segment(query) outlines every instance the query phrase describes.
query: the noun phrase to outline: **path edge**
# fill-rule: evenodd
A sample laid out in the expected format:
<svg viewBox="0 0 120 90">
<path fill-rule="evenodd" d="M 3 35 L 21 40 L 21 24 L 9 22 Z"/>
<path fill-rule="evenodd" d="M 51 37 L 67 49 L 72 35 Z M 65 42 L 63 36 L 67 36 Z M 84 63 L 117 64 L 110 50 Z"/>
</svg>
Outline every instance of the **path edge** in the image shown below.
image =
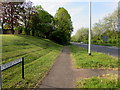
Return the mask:
<svg viewBox="0 0 120 90">
<path fill-rule="evenodd" d="M 63 47 L 60 51 L 60 52 L 55 59 L 55 61 L 54 61 L 52 66 L 48 69 L 48 73 L 47 71 L 46 73 L 42 78 L 42 79 L 38 81 L 38 82 L 35 86 L 34 88 L 39 88 L 39 85 L 41 85 L 45 78 L 46 77 L 47 77 L 51 70 L 53 68 L 57 61 L 57 58 L 61 55 L 63 50 L 65 46 L 63 46 Z"/>
</svg>

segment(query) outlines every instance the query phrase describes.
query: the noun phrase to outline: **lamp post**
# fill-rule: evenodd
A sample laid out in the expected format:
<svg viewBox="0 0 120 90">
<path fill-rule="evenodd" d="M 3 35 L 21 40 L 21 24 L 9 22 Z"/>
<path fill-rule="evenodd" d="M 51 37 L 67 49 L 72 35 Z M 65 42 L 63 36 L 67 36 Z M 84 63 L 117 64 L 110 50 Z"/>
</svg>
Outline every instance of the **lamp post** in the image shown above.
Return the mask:
<svg viewBox="0 0 120 90">
<path fill-rule="evenodd" d="M 88 44 L 89 42 L 88 47 L 88 54 L 91 55 L 91 0 L 89 0 L 89 35 Z"/>
<path fill-rule="evenodd" d="M 120 31 L 120 0 L 118 3 L 118 21 L 117 30 Z"/>
</svg>

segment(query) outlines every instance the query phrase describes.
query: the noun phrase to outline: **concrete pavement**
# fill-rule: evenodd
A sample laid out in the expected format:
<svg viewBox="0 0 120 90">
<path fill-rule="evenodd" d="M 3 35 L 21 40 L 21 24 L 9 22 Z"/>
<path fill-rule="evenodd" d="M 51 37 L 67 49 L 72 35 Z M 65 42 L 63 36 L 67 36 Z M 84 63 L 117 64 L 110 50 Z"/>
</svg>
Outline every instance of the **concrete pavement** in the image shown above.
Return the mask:
<svg viewBox="0 0 120 90">
<path fill-rule="evenodd" d="M 65 46 L 62 52 L 58 58 L 57 58 L 56 62 L 53 66 L 49 72 L 43 80 L 43 81 L 38 83 L 37 86 L 37 88 L 57 88 L 55 89 L 60 88 L 75 88 L 75 82 L 76 80 L 90 77 L 95 76 L 102 76 L 100 75 L 111 73 L 118 74 L 118 73 L 117 69 L 116 71 L 114 70 L 94 69 L 74 69 L 72 66 L 71 58 L 69 48 Z"/>
</svg>

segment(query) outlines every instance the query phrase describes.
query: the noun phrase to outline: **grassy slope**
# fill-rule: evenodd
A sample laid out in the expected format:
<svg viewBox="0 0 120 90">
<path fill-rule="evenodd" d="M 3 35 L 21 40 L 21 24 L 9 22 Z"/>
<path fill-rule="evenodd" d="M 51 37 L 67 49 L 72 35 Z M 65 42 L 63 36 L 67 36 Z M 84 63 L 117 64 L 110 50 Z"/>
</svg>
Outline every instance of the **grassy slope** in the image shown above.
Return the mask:
<svg viewBox="0 0 120 90">
<path fill-rule="evenodd" d="M 89 56 L 86 49 L 72 45 L 70 45 L 69 48 L 70 48 L 73 59 L 73 66 L 76 68 L 103 68 L 110 69 L 108 68 L 112 69 L 111 68 L 113 69 L 118 68 L 118 59 L 114 57 L 101 53 L 96 52 L 92 52 L 92 56 Z"/>
<path fill-rule="evenodd" d="M 54 43 L 51 41 L 46 39 L 46 40 L 35 37 L 30 36 L 18 35 L 20 36 L 12 35 L 2 35 L 2 40 L 3 48 L 2 46 L 3 51 L 2 56 L 2 62 L 3 64 L 13 60 L 17 59 L 21 57 L 24 57 L 25 59 L 25 77 L 24 81 L 21 77 L 21 63 L 2 72 L 2 87 L 5 88 L 13 88 L 18 87 L 16 88 L 24 87 L 26 88 L 35 87 L 35 86 L 39 80 L 43 80 L 42 79 L 46 74 L 55 61 L 55 59 L 59 54 L 62 48 L 62 46 Z"/>
<path fill-rule="evenodd" d="M 94 77 L 82 79 L 77 81 L 76 83 L 76 87 L 78 88 L 119 88 L 120 90 L 120 87 L 118 83 L 118 75 L 116 74 L 105 74 L 107 75 L 103 75 L 102 77 Z M 119 89 L 115 89 L 117 90 Z"/>
</svg>

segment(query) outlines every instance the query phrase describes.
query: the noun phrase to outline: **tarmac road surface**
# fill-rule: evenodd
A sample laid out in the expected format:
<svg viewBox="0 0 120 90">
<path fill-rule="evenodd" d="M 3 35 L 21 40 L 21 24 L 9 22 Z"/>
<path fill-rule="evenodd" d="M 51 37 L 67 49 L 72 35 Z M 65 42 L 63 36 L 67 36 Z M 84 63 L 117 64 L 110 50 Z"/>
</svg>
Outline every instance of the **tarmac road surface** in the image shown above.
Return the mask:
<svg viewBox="0 0 120 90">
<path fill-rule="evenodd" d="M 114 56 L 120 58 L 120 47 L 112 47 L 108 46 L 96 45 L 91 45 L 91 51 L 101 52 L 106 54 Z M 81 47 L 88 49 L 88 44 L 83 44 L 72 42 L 71 43 L 71 44 Z"/>
</svg>

